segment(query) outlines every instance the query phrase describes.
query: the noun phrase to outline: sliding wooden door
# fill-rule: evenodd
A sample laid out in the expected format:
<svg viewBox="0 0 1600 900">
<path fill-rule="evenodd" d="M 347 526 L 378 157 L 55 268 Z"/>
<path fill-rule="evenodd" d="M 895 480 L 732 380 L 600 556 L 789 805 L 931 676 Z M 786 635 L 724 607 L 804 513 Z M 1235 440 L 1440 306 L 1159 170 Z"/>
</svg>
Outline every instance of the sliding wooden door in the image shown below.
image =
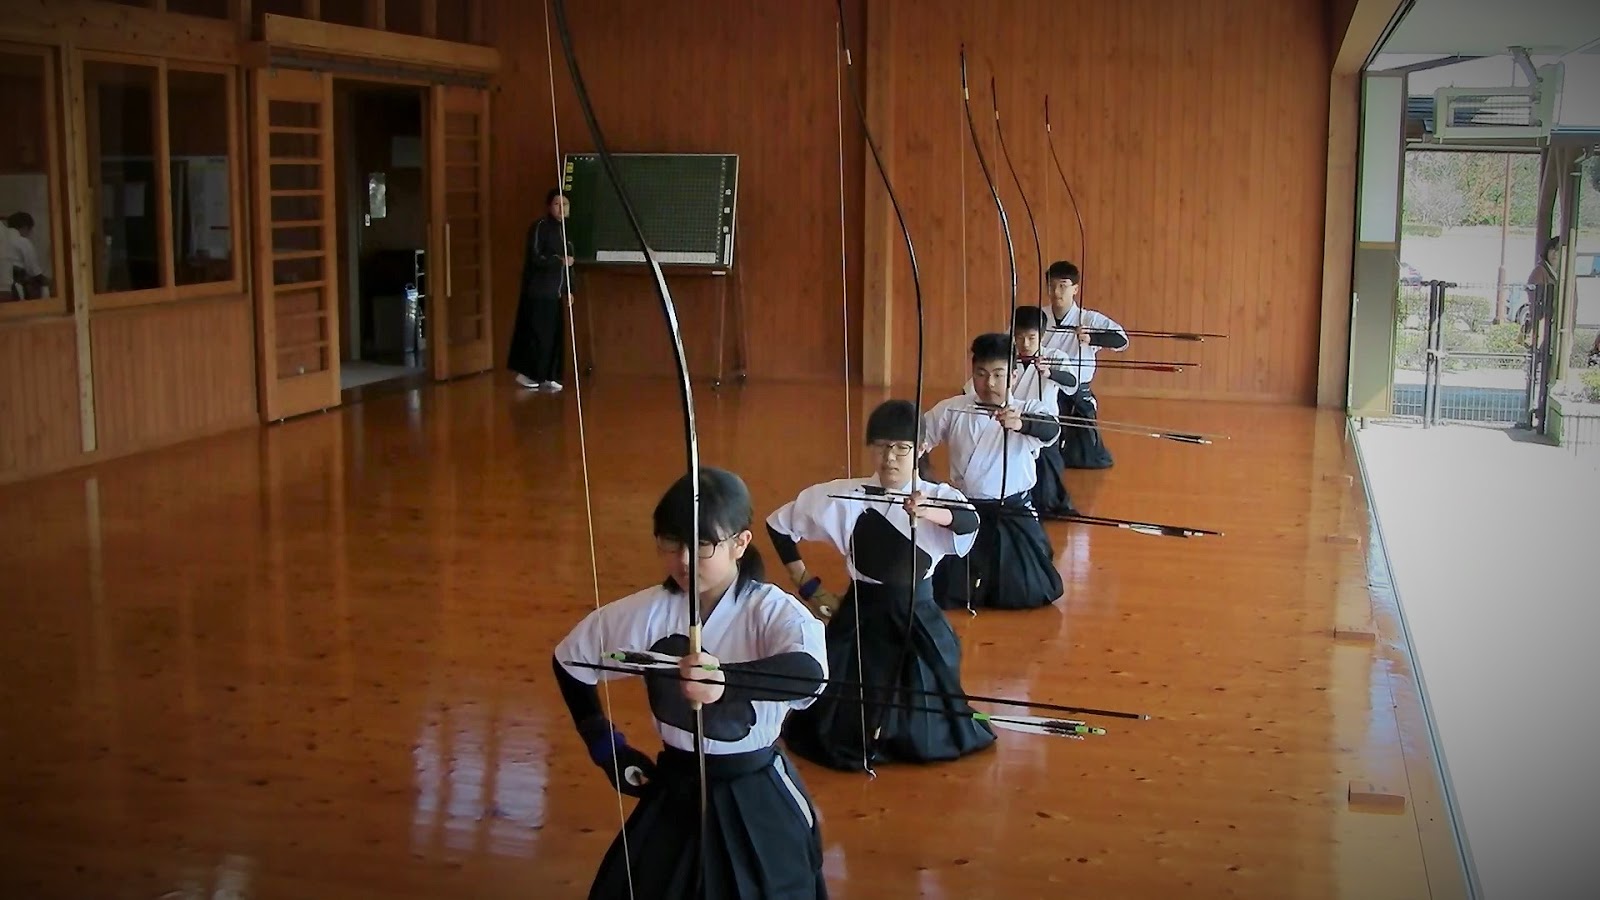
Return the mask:
<svg viewBox="0 0 1600 900">
<path fill-rule="evenodd" d="M 431 93 L 430 150 L 428 157 L 432 225 L 428 258 L 427 300 L 428 340 L 434 378 L 443 379 L 484 371 L 494 366 L 495 350 L 491 328 L 488 189 L 489 99 L 487 90 L 471 87 L 435 85 Z"/>
<path fill-rule="evenodd" d="M 333 112 L 332 77 L 327 73 L 279 69 L 263 69 L 252 72 L 255 282 L 260 399 L 263 420 L 272 421 L 336 406 L 340 403 L 339 335 L 333 152 Z"/>
</svg>

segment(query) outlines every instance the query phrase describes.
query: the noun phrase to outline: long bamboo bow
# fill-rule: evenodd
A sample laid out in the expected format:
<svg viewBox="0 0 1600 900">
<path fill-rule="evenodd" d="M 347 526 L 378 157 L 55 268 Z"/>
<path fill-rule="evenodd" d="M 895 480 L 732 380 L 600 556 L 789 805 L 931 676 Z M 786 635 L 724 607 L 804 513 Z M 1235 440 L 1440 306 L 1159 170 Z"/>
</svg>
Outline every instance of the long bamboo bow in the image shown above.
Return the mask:
<svg viewBox="0 0 1600 900">
<path fill-rule="evenodd" d="M 652 275 L 652 284 L 658 296 L 674 353 L 681 399 L 688 474 L 692 497 L 689 538 L 691 548 L 700 534 L 700 459 L 691 381 L 676 309 L 659 260 L 649 244 L 620 173 L 610 151 L 590 100 L 575 52 L 566 13 L 565 0 L 551 0 L 562 48 L 577 98 L 598 157 L 615 191 L 630 228 L 635 235 Z M 698 881 L 695 894 L 702 893 L 705 885 L 708 811 L 707 803 L 706 753 L 702 707 L 696 702 L 694 709 L 693 734 L 699 782 Z M 702 649 L 702 613 L 696 564 L 691 560 L 688 570 L 686 590 L 689 610 L 688 636 L 690 654 L 699 654 Z"/>
</svg>

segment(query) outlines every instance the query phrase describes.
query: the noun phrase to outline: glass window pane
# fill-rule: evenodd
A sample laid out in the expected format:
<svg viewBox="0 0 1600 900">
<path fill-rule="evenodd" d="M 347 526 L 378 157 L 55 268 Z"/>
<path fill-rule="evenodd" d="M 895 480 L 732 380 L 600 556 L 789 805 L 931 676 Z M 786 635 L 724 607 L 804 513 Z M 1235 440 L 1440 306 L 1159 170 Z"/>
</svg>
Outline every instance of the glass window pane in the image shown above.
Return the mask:
<svg viewBox="0 0 1600 900">
<path fill-rule="evenodd" d="M 172 205 L 171 231 L 176 285 L 229 281 L 233 278 L 233 241 L 229 146 L 228 79 L 222 74 L 168 69 L 169 140 Z"/>
<path fill-rule="evenodd" d="M 46 56 L 0 52 L 0 108 L 7 111 L 8 127 L 0 131 L 0 303 L 60 295 L 54 272 L 55 218 L 50 207 L 50 157 Z"/>
<path fill-rule="evenodd" d="M 94 246 L 95 290 L 101 294 L 163 287 L 163 255 L 160 227 L 160 198 L 167 179 L 156 164 L 157 70 L 153 67 L 90 61 L 83 66 L 89 133 L 89 173 L 97 211 Z"/>
</svg>

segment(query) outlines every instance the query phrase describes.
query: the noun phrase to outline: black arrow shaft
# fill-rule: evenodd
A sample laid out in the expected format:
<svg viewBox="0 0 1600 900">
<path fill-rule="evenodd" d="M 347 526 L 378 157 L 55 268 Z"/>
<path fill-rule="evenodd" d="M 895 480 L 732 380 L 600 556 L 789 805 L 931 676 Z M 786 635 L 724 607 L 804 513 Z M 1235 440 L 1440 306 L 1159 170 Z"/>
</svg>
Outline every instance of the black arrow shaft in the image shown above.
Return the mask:
<svg viewBox="0 0 1600 900">
<path fill-rule="evenodd" d="M 844 680 L 820 678 L 820 684 L 836 687 L 959 701 L 989 703 L 1067 713 L 1134 720 L 1148 720 L 1150 716 L 1139 713 L 1027 701 L 981 695 L 941 692 L 882 686 Z M 643 670 L 595 663 L 564 661 L 563 664 L 584 668 L 638 675 L 658 675 L 681 681 L 693 681 L 675 670 L 663 668 Z M 868 703 L 914 711 L 938 713 L 959 712 L 949 709 L 911 706 L 893 701 L 879 701 L 868 699 Z M 764 673 L 747 677 L 807 682 L 819 682 L 806 677 Z M 771 690 L 782 693 L 790 693 L 796 700 L 815 695 L 812 691 L 794 691 L 778 687 Z"/>
</svg>

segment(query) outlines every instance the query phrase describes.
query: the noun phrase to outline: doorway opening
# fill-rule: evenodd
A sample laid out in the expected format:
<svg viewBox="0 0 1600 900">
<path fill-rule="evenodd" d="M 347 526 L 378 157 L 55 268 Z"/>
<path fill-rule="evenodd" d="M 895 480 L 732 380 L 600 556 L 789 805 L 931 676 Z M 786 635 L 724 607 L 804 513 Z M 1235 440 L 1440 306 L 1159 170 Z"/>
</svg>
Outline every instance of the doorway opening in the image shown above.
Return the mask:
<svg viewBox="0 0 1600 900">
<path fill-rule="evenodd" d="M 1447 422 L 1507 427 L 1527 423 L 1535 402 L 1533 329 L 1529 327 L 1539 286 L 1529 267 L 1536 258 L 1539 154 L 1491 151 L 1407 149 L 1404 156 L 1404 182 L 1395 345 L 1393 409 L 1395 416 L 1420 418 L 1425 425 Z"/>
<path fill-rule="evenodd" d="M 427 376 L 427 282 L 428 204 L 423 87 L 340 79 L 335 82 L 335 169 L 337 173 L 338 277 L 341 288 L 340 319 L 341 390 L 348 391 L 399 379 L 416 382 Z"/>
</svg>

